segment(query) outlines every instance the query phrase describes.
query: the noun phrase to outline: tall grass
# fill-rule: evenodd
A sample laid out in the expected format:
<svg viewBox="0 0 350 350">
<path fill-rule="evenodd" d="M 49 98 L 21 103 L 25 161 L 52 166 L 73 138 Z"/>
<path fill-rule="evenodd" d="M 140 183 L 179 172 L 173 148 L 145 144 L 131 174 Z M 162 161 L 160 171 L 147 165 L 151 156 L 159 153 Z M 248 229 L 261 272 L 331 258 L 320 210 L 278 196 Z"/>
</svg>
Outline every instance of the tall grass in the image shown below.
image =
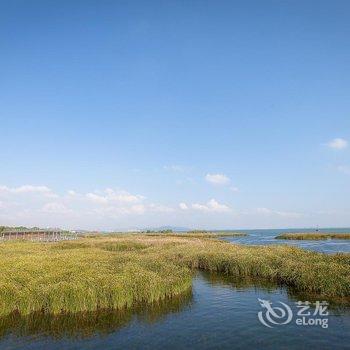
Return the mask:
<svg viewBox="0 0 350 350">
<path fill-rule="evenodd" d="M 237 232 L 215 232 L 214 235 L 216 235 L 218 237 L 234 237 L 238 236 L 236 237 L 243 236 L 248 236 L 248 234 L 247 233 Z"/>
<path fill-rule="evenodd" d="M 142 254 L 139 245 L 131 242 L 131 249 L 125 249 L 129 242 L 115 242 L 110 240 L 94 241 L 86 238 L 86 244 L 83 239 L 80 246 L 76 242 L 69 242 L 58 244 L 31 243 L 27 242 L 3 243 L 0 247 L 1 268 L 0 273 L 0 314 L 6 314 L 16 309 L 25 315 L 38 310 L 56 313 L 63 311 L 77 312 L 82 311 L 91 311 L 96 309 L 129 307 L 138 302 L 151 302 L 178 294 L 191 287 L 191 275 L 189 270 L 159 257 L 155 259 L 152 255 Z"/>
<path fill-rule="evenodd" d="M 350 239 L 350 233 L 286 233 L 275 237 L 276 239 L 295 240 L 318 240 L 337 239 L 341 239 L 346 240 Z"/>
<path fill-rule="evenodd" d="M 94 310 L 127 308 L 141 302 L 150 303 L 183 293 L 191 288 L 192 270 L 199 269 L 217 272 L 232 276 L 257 276 L 290 286 L 299 291 L 318 294 L 328 298 L 337 297 L 350 298 L 350 259 L 348 254 L 340 254 L 333 256 L 311 252 L 292 247 L 282 246 L 256 247 L 234 245 L 219 240 L 178 236 L 118 235 L 106 237 L 102 236 L 83 238 L 73 242 L 50 243 L 8 242 L 0 243 L 0 315 L 6 315 L 15 310 L 23 314 L 29 314 L 36 311 L 58 314 L 62 312 L 89 312 Z"/>
</svg>

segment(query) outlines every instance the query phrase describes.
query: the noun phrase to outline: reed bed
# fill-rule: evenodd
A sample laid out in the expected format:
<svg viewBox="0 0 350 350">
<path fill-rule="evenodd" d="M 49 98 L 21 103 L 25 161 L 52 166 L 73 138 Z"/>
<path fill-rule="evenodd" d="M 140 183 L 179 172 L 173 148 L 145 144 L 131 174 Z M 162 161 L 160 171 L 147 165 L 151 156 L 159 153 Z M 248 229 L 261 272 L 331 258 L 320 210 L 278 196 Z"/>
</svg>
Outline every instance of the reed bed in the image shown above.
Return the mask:
<svg viewBox="0 0 350 350">
<path fill-rule="evenodd" d="M 286 233 L 275 237 L 276 239 L 295 240 L 320 240 L 335 239 L 339 239 L 346 240 L 350 239 L 350 233 Z"/>
<path fill-rule="evenodd" d="M 243 236 L 248 236 L 248 234 L 247 233 L 237 232 L 215 232 L 214 235 L 218 237 L 234 237 L 238 236 L 236 237 Z"/>
<path fill-rule="evenodd" d="M 306 251 L 298 248 L 285 246 L 241 246 L 218 240 L 179 235 L 173 236 L 133 235 L 91 236 L 74 241 L 55 243 L 12 242 L 0 243 L 1 268 L 0 273 L 0 315 L 6 315 L 14 311 L 24 315 L 39 311 L 46 313 L 57 314 L 64 312 L 88 312 L 96 310 L 129 308 L 139 303 L 151 303 L 178 295 L 190 290 L 193 271 L 199 269 L 218 272 L 230 276 L 257 276 L 292 287 L 296 290 L 329 298 L 335 297 L 350 298 L 350 254 L 339 254 L 332 256 Z"/>
</svg>

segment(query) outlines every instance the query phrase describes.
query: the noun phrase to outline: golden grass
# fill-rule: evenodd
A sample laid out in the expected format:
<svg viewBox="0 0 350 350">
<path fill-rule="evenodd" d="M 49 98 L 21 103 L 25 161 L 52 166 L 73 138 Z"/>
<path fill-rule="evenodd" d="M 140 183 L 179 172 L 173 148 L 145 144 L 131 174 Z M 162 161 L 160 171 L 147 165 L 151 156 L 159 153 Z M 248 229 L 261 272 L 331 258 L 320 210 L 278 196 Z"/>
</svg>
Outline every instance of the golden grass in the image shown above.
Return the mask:
<svg viewBox="0 0 350 350">
<path fill-rule="evenodd" d="M 6 315 L 15 310 L 25 315 L 37 311 L 58 314 L 62 312 L 89 312 L 94 310 L 127 308 L 141 302 L 151 303 L 181 294 L 191 288 L 192 270 L 199 269 L 217 272 L 232 276 L 257 276 L 289 286 L 299 291 L 321 295 L 328 298 L 350 296 L 350 254 L 339 254 L 331 256 L 286 246 L 245 246 L 235 245 L 219 240 L 185 236 L 115 235 L 106 237 L 102 235 L 78 240 L 56 243 L 8 242 L 0 243 L 0 315 Z"/>
<path fill-rule="evenodd" d="M 295 240 L 318 240 L 337 239 L 342 239 L 346 240 L 350 239 L 350 233 L 285 233 L 275 237 L 276 239 Z"/>
<path fill-rule="evenodd" d="M 217 236 L 218 237 L 229 237 L 244 236 L 248 236 L 248 234 L 247 233 L 237 232 L 217 232 L 213 234 Z"/>
</svg>

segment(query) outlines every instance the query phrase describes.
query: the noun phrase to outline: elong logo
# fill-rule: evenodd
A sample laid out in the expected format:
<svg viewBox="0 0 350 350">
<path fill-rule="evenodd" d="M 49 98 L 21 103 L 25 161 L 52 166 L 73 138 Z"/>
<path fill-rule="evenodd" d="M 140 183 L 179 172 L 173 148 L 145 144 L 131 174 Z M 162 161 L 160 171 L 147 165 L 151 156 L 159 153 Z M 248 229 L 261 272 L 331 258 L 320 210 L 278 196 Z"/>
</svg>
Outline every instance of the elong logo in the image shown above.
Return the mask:
<svg viewBox="0 0 350 350">
<path fill-rule="evenodd" d="M 295 324 L 298 326 L 320 326 L 323 328 L 328 328 L 328 314 L 327 308 L 329 304 L 325 301 L 317 301 L 314 303 L 315 307 L 314 313 L 310 311 L 311 302 L 307 301 L 300 301 L 296 302 L 297 309 L 299 309 L 296 314 Z M 290 306 L 280 301 L 278 302 L 279 306 L 273 306 L 271 301 L 258 298 L 258 300 L 263 310 L 258 312 L 258 318 L 261 324 L 269 328 L 273 328 L 274 326 L 287 325 L 293 320 L 293 312 Z M 322 316 L 320 317 L 314 317 L 316 316 Z"/>
<path fill-rule="evenodd" d="M 286 304 L 282 302 L 278 302 L 283 306 L 278 308 L 277 306 L 273 307 L 271 302 L 267 300 L 262 299 L 258 299 L 261 305 L 265 310 L 263 311 L 259 311 L 258 316 L 260 322 L 265 326 L 270 328 L 274 325 L 284 325 L 290 323 L 293 317 L 293 313 L 290 307 Z"/>
</svg>

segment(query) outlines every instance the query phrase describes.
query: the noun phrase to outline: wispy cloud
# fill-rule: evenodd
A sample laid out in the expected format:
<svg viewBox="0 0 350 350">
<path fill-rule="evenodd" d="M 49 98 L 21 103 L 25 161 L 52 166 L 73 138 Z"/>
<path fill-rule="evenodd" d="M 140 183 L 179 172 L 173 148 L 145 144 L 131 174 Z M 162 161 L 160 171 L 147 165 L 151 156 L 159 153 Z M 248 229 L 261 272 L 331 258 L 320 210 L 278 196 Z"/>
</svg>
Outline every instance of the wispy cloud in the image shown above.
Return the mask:
<svg viewBox="0 0 350 350">
<path fill-rule="evenodd" d="M 271 222 L 289 222 L 293 219 L 306 218 L 307 214 L 301 214 L 297 212 L 272 209 L 265 207 L 246 209 L 248 214 L 232 209 L 230 203 L 213 198 L 207 201 L 188 200 L 185 196 L 183 201 L 171 204 L 165 202 L 161 203 L 151 201 L 141 194 L 132 193 L 123 189 L 113 188 L 108 188 L 82 192 L 77 189 L 66 191 L 60 194 L 45 186 L 26 185 L 17 187 L 0 186 L 0 219 L 3 224 L 42 226 L 57 226 L 81 228 L 95 228 L 99 229 L 107 227 L 125 227 L 137 224 L 146 226 L 153 222 L 155 226 L 161 222 L 165 224 L 171 222 L 175 224 L 176 219 L 193 225 L 194 217 L 198 224 L 216 222 L 218 226 L 223 222 L 231 226 L 233 218 L 241 220 L 251 215 L 251 220 L 261 220 L 266 223 L 266 217 Z M 339 171 L 349 171 L 344 165 Z M 235 191 L 230 184 L 225 189 Z"/>
<path fill-rule="evenodd" d="M 262 215 L 269 216 L 278 216 L 288 218 L 299 218 L 303 216 L 301 213 L 293 212 L 280 211 L 276 210 L 272 210 L 268 208 L 262 207 L 256 209 L 257 213 Z"/>
<path fill-rule="evenodd" d="M 180 203 L 179 204 L 179 208 L 182 210 L 188 210 L 189 209 L 186 203 L 182 202 Z"/>
<path fill-rule="evenodd" d="M 206 181 L 212 184 L 217 185 L 228 185 L 230 182 L 230 178 L 227 176 L 223 174 L 207 174 L 205 177 Z"/>
<path fill-rule="evenodd" d="M 144 197 L 140 195 L 135 195 L 131 194 L 126 191 L 112 190 L 114 189 L 108 188 L 103 191 L 96 191 L 92 193 L 91 192 L 86 194 L 86 198 L 94 202 L 102 204 L 115 203 L 136 203 L 141 201 L 145 198 Z"/>
<path fill-rule="evenodd" d="M 202 204 L 196 203 L 192 204 L 192 208 L 196 210 L 208 212 L 226 212 L 230 211 L 230 209 L 227 205 L 221 204 L 217 201 L 214 199 L 210 199 L 206 204 Z"/>
<path fill-rule="evenodd" d="M 14 187 L 0 186 L 0 193 L 17 194 L 39 194 L 48 197 L 54 198 L 58 196 L 58 195 L 54 193 L 51 189 L 46 186 L 22 185 L 24 186 Z"/>
<path fill-rule="evenodd" d="M 69 190 L 65 194 L 61 195 L 54 193 L 48 186 L 40 186 L 27 185 L 18 187 L 0 186 L 0 206 L 2 210 L 0 217 L 5 217 L 7 222 L 13 221 L 20 224 L 24 222 L 32 222 L 36 225 L 43 225 L 43 222 L 47 222 L 48 218 L 55 222 L 64 216 L 68 219 L 73 217 L 79 219 L 83 223 L 87 217 L 96 220 L 107 218 L 116 219 L 122 216 L 135 215 L 142 215 L 146 213 L 169 213 L 174 211 L 175 209 L 165 205 L 156 203 L 149 203 L 144 196 L 137 194 L 133 194 L 124 190 L 108 188 L 85 193 L 79 193 L 73 190 Z M 59 225 L 59 221 L 55 224 Z"/>
<path fill-rule="evenodd" d="M 335 138 L 327 143 L 327 146 L 332 149 L 337 150 L 341 150 L 347 148 L 348 144 L 348 141 L 342 138 Z"/>
</svg>

